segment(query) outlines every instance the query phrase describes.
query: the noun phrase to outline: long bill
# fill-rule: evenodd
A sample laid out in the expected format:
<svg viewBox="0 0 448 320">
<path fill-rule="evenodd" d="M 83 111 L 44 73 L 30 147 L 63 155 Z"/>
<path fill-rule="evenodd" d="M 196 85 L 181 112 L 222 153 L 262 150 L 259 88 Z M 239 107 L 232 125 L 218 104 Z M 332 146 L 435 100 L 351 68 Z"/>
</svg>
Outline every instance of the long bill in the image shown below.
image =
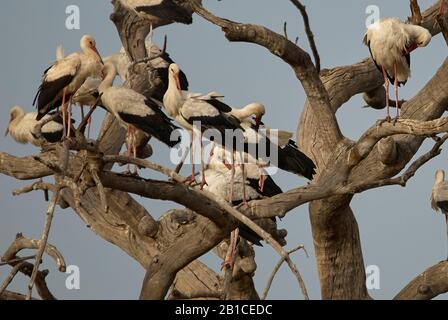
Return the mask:
<svg viewBox="0 0 448 320">
<path fill-rule="evenodd" d="M 97 46 L 93 46 L 92 49 L 98 56 L 100 60 L 100 61 L 104 66 L 104 63 L 101 56 L 96 47 Z"/>
</svg>

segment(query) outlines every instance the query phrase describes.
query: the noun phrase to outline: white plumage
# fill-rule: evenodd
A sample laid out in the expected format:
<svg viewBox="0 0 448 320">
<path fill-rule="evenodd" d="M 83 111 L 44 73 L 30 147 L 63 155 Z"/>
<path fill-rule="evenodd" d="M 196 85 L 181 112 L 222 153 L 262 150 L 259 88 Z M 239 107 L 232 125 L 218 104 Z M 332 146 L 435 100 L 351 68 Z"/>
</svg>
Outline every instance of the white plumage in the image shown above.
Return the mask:
<svg viewBox="0 0 448 320">
<path fill-rule="evenodd" d="M 373 60 L 384 77 L 386 92 L 386 109 L 387 115 L 386 119 L 390 120 L 389 107 L 389 79 L 395 87 L 396 105 L 396 120 L 399 115 L 398 86 L 406 83 L 411 74 L 411 59 L 410 55 L 412 51 L 419 47 L 423 47 L 427 46 L 431 39 L 431 34 L 424 27 L 403 23 L 397 18 L 383 18 L 368 27 L 364 37 L 363 41 L 369 48 Z"/>
<path fill-rule="evenodd" d="M 23 109 L 19 106 L 15 106 L 10 109 L 10 120 L 5 135 L 10 134 L 16 142 L 23 144 L 29 143 L 40 147 L 44 142 L 44 141 L 35 137 L 33 133 L 34 128 L 38 125 L 39 121 L 36 120 L 37 113 L 33 112 L 25 113 Z M 63 127 L 61 123 L 54 121 L 50 121 L 41 128 L 42 136 L 49 142 L 58 142 L 62 137 L 63 131 Z M 40 121 L 44 121 L 51 116 L 47 115 Z"/>
<path fill-rule="evenodd" d="M 172 124 L 170 119 L 163 113 L 155 103 L 131 89 L 120 87 L 112 86 L 116 73 L 115 66 L 111 63 L 106 63 L 104 70 L 106 76 L 98 89 L 101 96 L 101 105 L 114 115 L 123 127 L 130 129 L 138 129 L 156 138 L 170 147 L 174 146 L 180 141 L 171 141 L 171 133 L 178 128 Z"/>
<path fill-rule="evenodd" d="M 79 89 L 75 93 L 72 98 L 73 103 L 77 103 L 82 107 L 86 105 L 91 106 L 96 101 L 96 97 L 98 92 L 98 88 L 102 81 L 99 74 L 95 74 L 95 76 L 87 78 Z M 58 61 L 64 59 L 65 55 L 64 54 L 64 50 L 62 44 L 56 48 L 56 60 Z M 106 61 L 106 59 L 103 60 Z"/>
<path fill-rule="evenodd" d="M 82 85 L 89 76 L 100 76 L 102 70 L 103 64 L 101 57 L 96 48 L 95 40 L 90 35 L 86 35 L 81 38 L 80 45 L 82 52 L 77 52 L 72 54 L 53 63 L 51 67 L 44 72 L 43 78 L 34 102 L 38 110 L 37 120 L 41 119 L 47 113 L 61 105 L 61 102 L 65 102 L 71 98 Z"/>
<path fill-rule="evenodd" d="M 420 26 L 403 23 L 397 18 L 384 18 L 369 26 L 365 34 L 364 43 L 370 48 L 371 54 L 373 59 L 379 67 L 384 67 L 391 81 L 394 82 L 395 77 L 394 72 L 394 64 L 397 64 L 397 79 L 399 83 L 405 83 L 411 75 L 410 65 L 407 58 L 412 51 L 418 47 L 425 47 L 431 41 L 431 35 L 428 30 Z"/>
</svg>

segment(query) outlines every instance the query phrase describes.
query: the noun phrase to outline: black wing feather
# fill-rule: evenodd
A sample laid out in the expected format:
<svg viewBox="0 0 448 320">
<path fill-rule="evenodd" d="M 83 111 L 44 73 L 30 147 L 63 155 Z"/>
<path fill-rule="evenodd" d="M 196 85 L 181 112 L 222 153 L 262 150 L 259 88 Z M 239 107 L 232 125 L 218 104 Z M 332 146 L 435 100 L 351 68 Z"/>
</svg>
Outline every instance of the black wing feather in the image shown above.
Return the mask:
<svg viewBox="0 0 448 320">
<path fill-rule="evenodd" d="M 134 126 L 139 129 L 154 137 L 168 146 L 173 147 L 180 142 L 180 138 L 176 141 L 172 141 L 171 138 L 172 132 L 178 129 L 164 114 L 162 116 L 158 113 L 144 117 L 134 115 L 129 113 L 119 112 L 119 115 L 123 121 Z"/>
<path fill-rule="evenodd" d="M 75 76 L 70 75 L 66 75 L 56 80 L 49 82 L 43 80 L 39 88 L 33 103 L 38 109 L 38 115 L 36 120 L 40 120 L 48 113 L 52 110 L 60 106 L 59 101 L 53 101 L 60 91 L 61 91 L 70 84 L 74 77 Z"/>
<path fill-rule="evenodd" d="M 294 141 L 290 140 L 289 144 L 282 148 L 280 146 L 278 149 L 278 156 L 279 162 L 278 167 L 283 170 L 297 174 L 301 175 L 310 180 L 312 180 L 316 167 L 313 161 L 302 152 L 298 148 Z"/>
<path fill-rule="evenodd" d="M 214 107 L 221 112 L 228 113 L 232 111 L 232 108 L 228 105 L 224 103 L 218 99 L 214 98 L 209 98 L 211 99 L 207 99 L 203 100 L 205 101 Z"/>
</svg>

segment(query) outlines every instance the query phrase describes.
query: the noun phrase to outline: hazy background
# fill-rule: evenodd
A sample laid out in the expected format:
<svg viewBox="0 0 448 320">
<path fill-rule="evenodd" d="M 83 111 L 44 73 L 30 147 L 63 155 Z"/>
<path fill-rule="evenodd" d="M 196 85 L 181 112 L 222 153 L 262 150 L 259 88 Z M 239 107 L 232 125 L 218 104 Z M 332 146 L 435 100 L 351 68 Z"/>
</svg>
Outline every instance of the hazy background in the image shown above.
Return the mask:
<svg viewBox="0 0 448 320">
<path fill-rule="evenodd" d="M 254 45 L 228 42 L 218 28 L 195 15 L 193 25 L 188 26 L 177 24 L 157 29 L 155 39 L 161 45 L 164 34 L 168 34 L 168 51 L 188 75 L 191 90 L 198 92 L 220 91 L 232 105 L 241 106 L 253 101 L 262 101 L 267 107 L 267 114 L 264 120 L 270 127 L 294 131 L 305 100 L 303 91 L 289 66 L 263 48 Z M 113 8 L 109 1 L 25 0 L 4 0 L 0 12 L 1 57 L 0 62 L 0 106 L 3 111 L 0 117 L 0 129 L 5 130 L 9 108 L 16 103 L 31 111 L 31 106 L 42 72 L 54 58 L 56 45 L 63 44 L 67 53 L 79 50 L 79 38 L 87 32 L 95 36 L 99 50 L 104 57 L 115 52 L 121 47 L 115 27 L 108 18 Z M 447 169 L 446 151 L 423 167 L 405 188 L 391 187 L 374 190 L 355 196 L 352 207 L 358 221 L 366 266 L 377 265 L 380 269 L 381 289 L 369 291 L 374 298 L 389 299 L 417 274 L 446 257 L 447 249 L 444 218 L 431 210 L 429 200 L 435 169 L 440 168 Z M 59 273 L 46 256 L 44 267 L 51 269 L 47 284 L 56 297 L 63 299 L 137 299 L 145 272 L 135 261 L 91 232 L 72 211 L 57 208 L 49 242 L 56 245 L 65 256 L 67 264 L 79 266 L 81 273 L 81 289 L 69 291 L 65 286 L 66 275 Z M 307 5 L 323 68 L 355 63 L 368 56 L 368 50 L 362 43 L 366 17 L 365 8 L 372 4 L 380 6 L 382 16 L 397 16 L 404 19 L 409 14 L 408 1 L 348 1 L 309 1 L 302 1 Z M 302 21 L 298 13 L 289 1 L 247 0 L 207 0 L 204 5 L 217 15 L 238 21 L 262 24 L 278 32 L 283 32 L 283 23 L 287 20 L 289 38 L 299 37 L 299 45 L 308 49 Z M 0 252 L 4 252 L 17 232 L 23 232 L 25 236 L 39 238 L 43 227 L 46 205 L 40 191 L 15 198 L 11 196 L 11 190 L 28 184 L 0 175 Z M 319 300 L 320 294 L 307 206 L 302 206 L 287 215 L 279 225 L 289 230 L 287 249 L 303 243 L 311 256 L 307 259 L 302 252 L 292 256 L 303 275 L 311 298 Z M 445 58 L 447 47 L 439 35 L 428 48 L 417 50 L 413 55 L 413 76 L 400 94 L 400 98 L 411 98 L 430 79 Z M 379 118 L 384 117 L 386 112 L 360 108 L 365 104 L 359 95 L 347 103 L 337 115 L 343 132 L 348 138 L 356 139 Z M 274 282 L 269 298 L 282 299 L 302 299 L 296 279 L 284 265 Z M 269 246 L 256 249 L 258 267 L 255 278 L 257 289 L 261 292 L 278 257 Z M 39 152 L 35 147 L 18 145 L 9 138 L 1 137 L 0 150 L 19 156 Z M 73 31 L 65 29 L 66 6 L 77 4 L 81 11 L 81 29 Z M 285 190 L 304 184 L 305 180 L 289 174 L 280 173 L 273 178 Z M 166 210 L 176 206 L 166 202 L 138 199 L 157 218 Z M 158 152 L 152 159 L 168 166 L 168 149 L 152 144 Z M 18 276 L 10 286 L 10 290 L 25 292 L 28 279 Z M 217 271 L 221 262 L 209 254 L 201 258 Z M 0 267 L 0 282 L 5 278 L 11 268 Z M 420 0 L 421 7 L 426 8 L 436 0 Z M 103 114 L 99 112 L 94 114 L 94 121 L 99 124 Z M 428 141 L 420 150 L 425 151 L 432 146 Z M 74 115 L 79 117 L 79 110 L 75 109 Z M 154 177 L 154 173 L 145 174 Z"/>
</svg>

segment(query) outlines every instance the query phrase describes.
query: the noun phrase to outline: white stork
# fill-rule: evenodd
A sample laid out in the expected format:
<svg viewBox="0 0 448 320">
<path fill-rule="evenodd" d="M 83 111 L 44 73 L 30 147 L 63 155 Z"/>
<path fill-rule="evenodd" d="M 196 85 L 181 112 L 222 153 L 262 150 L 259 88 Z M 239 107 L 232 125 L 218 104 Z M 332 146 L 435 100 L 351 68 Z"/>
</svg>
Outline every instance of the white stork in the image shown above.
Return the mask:
<svg viewBox="0 0 448 320">
<path fill-rule="evenodd" d="M 161 111 L 156 103 L 131 89 L 113 86 L 113 82 L 116 75 L 115 66 L 111 63 L 106 63 L 103 72 L 105 76 L 98 89 L 101 96 L 101 106 L 114 115 L 122 126 L 128 129 L 128 151 L 132 150 L 134 157 L 136 157 L 135 139 L 135 131 L 140 130 L 149 135 L 153 136 L 168 146 L 173 147 L 179 143 L 179 140 L 175 141 L 171 140 L 171 135 L 174 130 L 178 129 L 166 115 Z"/>
<path fill-rule="evenodd" d="M 176 22 L 187 24 L 192 24 L 192 16 L 193 10 L 186 6 L 176 4 L 173 0 L 120 0 L 121 4 L 128 9 L 135 11 L 140 17 L 149 19 L 154 25 L 159 26 Z"/>
<path fill-rule="evenodd" d="M 386 109 L 387 115 L 386 120 L 390 121 L 389 106 L 389 79 L 395 85 L 396 107 L 396 121 L 399 116 L 399 110 L 398 87 L 406 83 L 411 74 L 410 65 L 410 55 L 412 51 L 419 47 L 423 47 L 427 46 L 431 39 L 431 35 L 429 31 L 423 27 L 404 23 L 397 18 L 383 18 L 368 27 L 364 37 L 363 41 L 369 48 L 373 60 L 384 77 L 386 92 Z"/>
<path fill-rule="evenodd" d="M 241 129 L 246 143 L 257 143 L 261 140 L 257 128 L 260 125 L 265 109 L 263 105 L 258 103 L 251 104 L 241 109 L 232 108 L 219 100 L 220 96 L 216 93 L 211 93 L 203 96 L 181 90 L 179 78 L 179 68 L 175 63 L 169 66 L 169 85 L 163 100 L 163 104 L 170 116 L 174 118 L 183 127 L 191 132 L 194 141 L 193 122 L 201 122 L 201 129 L 216 129 L 223 135 L 226 129 L 236 130 Z M 305 177 L 311 180 L 315 170 L 315 166 L 311 159 L 310 159 L 298 149 L 294 141 L 285 138 L 282 130 L 283 145 L 277 143 L 279 160 L 278 165 L 279 168 Z M 249 118 L 252 114 L 257 118 L 253 126 Z M 205 184 L 204 177 L 202 178 L 201 185 Z M 270 147 L 271 141 L 266 136 L 268 142 Z M 193 170 L 192 177 L 194 176 L 194 164 L 191 170 Z M 226 141 L 221 140 L 222 144 Z"/>
<path fill-rule="evenodd" d="M 83 52 L 77 52 L 53 63 L 44 73 L 42 81 L 33 103 L 37 107 L 38 111 L 37 120 L 39 120 L 52 110 L 62 106 L 63 118 L 64 124 L 66 119 L 65 112 L 65 104 L 68 97 L 69 103 L 68 109 L 71 109 L 72 97 L 89 76 L 100 76 L 103 65 L 102 59 L 96 47 L 96 43 L 92 36 L 86 35 L 80 39 L 80 46 Z"/>
<path fill-rule="evenodd" d="M 34 135 L 33 131 L 40 121 L 36 120 L 37 113 L 33 112 L 25 113 L 23 109 L 19 106 L 13 106 L 10 110 L 10 117 L 7 129 L 6 130 L 5 135 L 6 137 L 9 133 L 15 141 L 22 144 L 30 143 L 36 146 L 41 146 L 45 142 L 41 139 L 39 139 Z M 62 118 L 59 117 L 49 122 L 42 126 L 41 131 L 42 136 L 47 142 L 54 143 L 60 141 L 63 135 L 63 131 Z M 50 114 L 44 116 L 41 121 L 44 121 L 52 115 Z"/>
<path fill-rule="evenodd" d="M 220 149 L 224 149 L 218 146 L 218 152 L 212 156 L 205 172 L 207 184 L 204 188 L 218 197 L 227 201 L 234 206 L 237 206 L 248 200 L 255 200 L 274 196 L 283 192 L 269 175 L 266 179 L 266 186 L 263 191 L 259 186 L 260 174 L 257 166 L 249 163 L 244 171 L 242 167 L 236 167 L 233 177 L 232 175 L 220 157 Z M 233 266 L 236 254 L 238 234 L 255 245 L 261 246 L 260 242 L 261 238 L 255 233 L 243 225 L 232 232 L 230 238 L 229 250 L 223 265 L 229 267 Z"/>
<path fill-rule="evenodd" d="M 98 77 L 88 77 L 81 86 L 72 97 L 72 102 L 79 105 L 81 109 L 81 117 L 84 118 L 84 106 L 86 105 L 92 108 L 98 97 L 98 88 L 102 81 L 102 79 Z M 61 45 L 56 48 L 56 60 L 58 61 L 64 59 L 65 56 L 63 47 Z M 92 117 L 89 117 L 88 122 L 88 132 L 87 137 L 90 138 L 91 121 Z"/>
<path fill-rule="evenodd" d="M 445 172 L 442 170 L 437 170 L 435 176 L 435 180 L 434 185 L 432 189 L 431 200 L 431 204 L 432 208 L 436 211 L 441 211 L 445 216 L 446 223 L 447 227 L 447 239 L 448 237 L 448 182 L 445 181 Z"/>
<path fill-rule="evenodd" d="M 202 138 L 202 131 L 208 129 L 215 129 L 224 136 L 226 129 L 234 130 L 238 129 L 245 130 L 240 126 L 240 122 L 236 117 L 231 114 L 232 108 L 221 101 L 213 95 L 202 95 L 182 90 L 179 77 L 180 69 L 176 64 L 171 64 L 169 68 L 169 85 L 163 99 L 163 105 L 166 109 L 168 114 L 172 117 L 184 128 L 190 132 L 192 146 L 191 151 L 192 169 L 191 182 L 195 181 L 194 150 L 194 131 L 198 129 L 201 143 L 201 167 L 202 171 L 201 188 L 206 184 L 204 173 L 205 170 L 203 157 Z M 200 123 L 200 128 L 194 128 L 194 123 Z M 225 141 L 221 139 L 222 144 Z"/>
</svg>

